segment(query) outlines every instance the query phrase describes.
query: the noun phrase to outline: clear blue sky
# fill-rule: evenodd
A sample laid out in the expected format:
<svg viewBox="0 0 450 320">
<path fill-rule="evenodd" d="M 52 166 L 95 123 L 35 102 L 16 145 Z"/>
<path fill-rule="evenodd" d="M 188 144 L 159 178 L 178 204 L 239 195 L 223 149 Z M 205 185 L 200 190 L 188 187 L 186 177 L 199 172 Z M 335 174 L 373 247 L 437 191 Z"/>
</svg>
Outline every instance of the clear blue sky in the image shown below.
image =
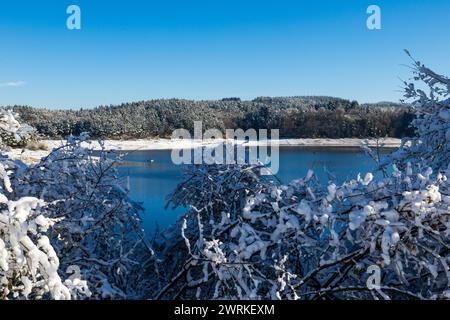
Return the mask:
<svg viewBox="0 0 450 320">
<path fill-rule="evenodd" d="M 385 100 L 397 101 L 400 97 L 400 77 L 407 77 L 410 71 L 402 65 L 410 62 L 402 49 L 407 48 L 419 59 L 442 73 L 450 74 L 450 0 L 327 0 L 294 1 L 232 0 L 178 0 L 160 1 L 47 0 L 11 1 L 1 0 L 0 5 L 0 105 L 25 104 L 39 107 L 62 108 L 88 107 L 157 98 L 213 99 L 233 96 L 249 99 L 260 96 L 329 95 L 369 102 Z M 82 29 L 73 31 L 66 29 L 66 7 L 71 4 L 78 4 L 82 12 Z M 371 4 L 378 4 L 382 11 L 382 30 L 371 31 L 366 28 L 366 9 Z"/>
</svg>

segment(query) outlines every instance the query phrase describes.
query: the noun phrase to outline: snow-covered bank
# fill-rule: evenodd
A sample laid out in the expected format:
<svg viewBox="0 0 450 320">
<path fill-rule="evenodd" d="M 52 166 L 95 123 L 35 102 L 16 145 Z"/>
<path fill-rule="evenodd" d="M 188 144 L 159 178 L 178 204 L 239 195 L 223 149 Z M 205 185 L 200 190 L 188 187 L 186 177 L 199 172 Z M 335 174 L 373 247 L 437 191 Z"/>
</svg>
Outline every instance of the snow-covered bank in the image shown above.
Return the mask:
<svg viewBox="0 0 450 320">
<path fill-rule="evenodd" d="M 189 148 L 194 148 L 202 146 L 212 146 L 227 141 L 222 139 L 210 140 L 194 140 L 172 139 L 140 139 L 138 140 L 105 140 L 105 148 L 108 150 L 167 150 Z M 282 147 L 288 146 L 313 147 L 360 147 L 365 139 L 346 138 L 340 139 L 286 139 L 262 141 L 246 143 L 243 141 L 237 141 L 235 139 L 233 143 L 251 145 L 276 144 Z M 385 147 L 394 148 L 400 146 L 400 139 L 392 138 L 387 138 L 382 141 Z M 50 149 L 61 145 L 62 141 L 54 140 L 47 140 L 46 142 Z M 100 149 L 99 143 L 95 141 L 90 144 L 84 143 L 85 146 L 96 149 Z M 369 139 L 370 145 L 376 146 L 376 139 Z M 233 142 L 233 139 L 228 141 Z"/>
<path fill-rule="evenodd" d="M 194 148 L 202 146 L 214 146 L 225 141 L 224 139 L 210 140 L 185 140 L 179 139 L 175 140 L 167 139 L 141 139 L 137 140 L 105 140 L 104 145 L 107 150 L 129 151 L 140 150 L 168 150 L 188 148 Z M 268 141 L 262 141 L 246 143 L 243 141 L 234 141 L 234 143 L 248 145 L 256 145 L 275 144 L 281 147 L 300 147 L 323 148 L 359 148 L 365 139 L 347 138 L 340 139 L 284 139 Z M 49 151 L 62 145 L 63 140 L 46 140 L 45 142 L 48 146 L 48 150 L 38 150 L 38 151 L 18 149 L 13 149 L 7 153 L 14 159 L 19 159 L 27 163 L 32 163 L 47 155 Z M 400 139 L 392 138 L 386 138 L 382 140 L 385 148 L 397 148 L 400 144 Z M 83 146 L 98 150 L 101 148 L 97 140 L 90 143 L 83 143 Z M 377 146 L 376 139 L 369 139 L 370 146 Z M 231 142 L 234 140 L 228 140 Z"/>
</svg>

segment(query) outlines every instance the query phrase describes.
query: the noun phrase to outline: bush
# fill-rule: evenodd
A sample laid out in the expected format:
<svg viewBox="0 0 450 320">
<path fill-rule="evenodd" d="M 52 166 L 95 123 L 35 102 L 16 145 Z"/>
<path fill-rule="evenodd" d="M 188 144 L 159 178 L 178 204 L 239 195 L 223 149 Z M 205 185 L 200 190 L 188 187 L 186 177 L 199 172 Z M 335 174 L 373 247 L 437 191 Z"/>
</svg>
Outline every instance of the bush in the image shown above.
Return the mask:
<svg viewBox="0 0 450 320">
<path fill-rule="evenodd" d="M 24 147 L 29 142 L 36 136 L 36 132 L 34 128 L 26 124 L 22 124 L 17 121 L 16 118 L 18 115 L 10 110 L 0 109 L 0 146 L 15 147 Z"/>
<path fill-rule="evenodd" d="M 152 252 L 145 242 L 140 224 L 139 212 L 143 209 L 129 200 L 118 179 L 114 160 L 110 160 L 105 150 L 95 157 L 92 150 L 81 147 L 81 142 L 86 140 L 88 136 L 84 135 L 80 138 L 70 137 L 67 143 L 55 149 L 36 165 L 28 166 L 2 158 L 0 172 L 4 185 L 0 195 L 3 205 L 0 221 L 6 223 L 1 230 L 0 256 L 7 261 L 6 268 L 1 271 L 3 298 L 86 298 L 143 298 L 147 289 L 147 281 L 143 276 L 147 264 L 152 262 Z M 25 235 L 30 238 L 25 247 L 20 241 Z M 38 262 L 45 270 L 36 269 Z M 19 266 L 20 270 L 12 269 L 8 266 Z M 17 227 L 23 236 L 17 233 Z M 84 282 L 83 288 L 77 289 Z M 54 288 L 45 283 L 51 283 Z"/>
<path fill-rule="evenodd" d="M 417 137 L 403 139 L 402 146 L 385 161 L 378 163 L 384 178 L 375 180 L 372 172 L 339 185 L 332 182 L 322 187 L 311 170 L 305 178 L 293 181 L 288 185 L 281 185 L 261 176 L 260 167 L 252 166 L 224 165 L 202 166 L 188 169 L 183 180 L 169 200 L 175 206 L 192 207 L 179 221 L 180 233 L 175 234 L 173 228 L 166 236 L 169 240 L 159 253 L 164 265 L 162 277 L 166 283 L 153 297 L 168 299 L 423 299 L 450 299 L 450 185 L 448 181 L 450 174 L 450 79 L 433 72 L 414 60 L 415 79 L 424 82 L 430 89 L 428 96 L 413 83 L 406 83 L 405 95 L 419 110 L 413 124 Z M 366 147 L 371 155 L 377 154 Z"/>
</svg>

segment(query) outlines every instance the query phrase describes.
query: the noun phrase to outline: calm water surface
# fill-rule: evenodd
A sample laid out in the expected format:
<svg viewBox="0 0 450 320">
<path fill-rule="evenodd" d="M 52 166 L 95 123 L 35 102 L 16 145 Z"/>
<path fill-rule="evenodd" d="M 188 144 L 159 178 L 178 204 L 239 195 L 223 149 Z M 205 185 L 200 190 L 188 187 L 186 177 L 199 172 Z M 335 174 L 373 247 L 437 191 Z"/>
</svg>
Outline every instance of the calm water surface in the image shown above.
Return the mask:
<svg viewBox="0 0 450 320">
<path fill-rule="evenodd" d="M 185 210 L 181 208 L 174 210 L 165 210 L 166 198 L 174 189 L 181 180 L 181 167 L 173 164 L 170 156 L 171 150 L 154 150 L 150 151 L 135 151 L 125 156 L 126 164 L 118 169 L 123 181 L 130 187 L 130 195 L 133 200 L 143 204 L 145 211 L 142 217 L 147 235 L 151 235 L 155 229 L 156 225 L 165 228 L 175 221 Z M 360 150 L 356 149 L 305 148 L 287 147 L 280 149 L 280 168 L 277 176 L 285 183 L 305 176 L 309 168 L 313 169 L 323 183 L 329 181 L 329 175 L 331 172 L 339 183 L 348 178 L 354 178 L 359 173 L 364 174 L 372 170 L 375 166 L 374 162 Z"/>
</svg>

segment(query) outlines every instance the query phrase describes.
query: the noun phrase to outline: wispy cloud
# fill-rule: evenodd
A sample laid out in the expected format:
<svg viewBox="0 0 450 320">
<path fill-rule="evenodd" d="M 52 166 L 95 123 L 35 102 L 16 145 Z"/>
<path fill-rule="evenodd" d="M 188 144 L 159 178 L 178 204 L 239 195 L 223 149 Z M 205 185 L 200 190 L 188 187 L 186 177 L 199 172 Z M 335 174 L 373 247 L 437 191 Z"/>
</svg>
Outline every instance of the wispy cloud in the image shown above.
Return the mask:
<svg viewBox="0 0 450 320">
<path fill-rule="evenodd" d="M 10 82 L 0 83 L 0 88 L 7 87 L 21 87 L 27 84 L 26 83 L 25 81 L 14 81 Z"/>
</svg>

